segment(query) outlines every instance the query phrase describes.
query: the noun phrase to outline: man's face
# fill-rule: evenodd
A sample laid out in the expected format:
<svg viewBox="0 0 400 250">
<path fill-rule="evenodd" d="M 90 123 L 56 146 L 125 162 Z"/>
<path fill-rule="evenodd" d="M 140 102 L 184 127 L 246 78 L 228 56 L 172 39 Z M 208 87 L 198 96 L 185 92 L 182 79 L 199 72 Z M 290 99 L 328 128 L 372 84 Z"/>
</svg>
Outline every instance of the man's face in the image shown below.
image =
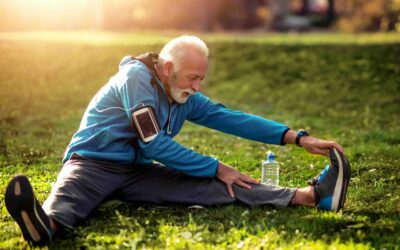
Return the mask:
<svg viewBox="0 0 400 250">
<path fill-rule="evenodd" d="M 170 95 L 177 103 L 185 103 L 189 97 L 191 95 L 200 90 L 202 81 L 204 80 L 207 70 L 207 58 L 197 53 L 193 52 L 188 54 L 183 60 L 181 64 L 181 68 L 177 72 L 172 69 L 172 71 L 168 78 L 168 82 Z"/>
</svg>

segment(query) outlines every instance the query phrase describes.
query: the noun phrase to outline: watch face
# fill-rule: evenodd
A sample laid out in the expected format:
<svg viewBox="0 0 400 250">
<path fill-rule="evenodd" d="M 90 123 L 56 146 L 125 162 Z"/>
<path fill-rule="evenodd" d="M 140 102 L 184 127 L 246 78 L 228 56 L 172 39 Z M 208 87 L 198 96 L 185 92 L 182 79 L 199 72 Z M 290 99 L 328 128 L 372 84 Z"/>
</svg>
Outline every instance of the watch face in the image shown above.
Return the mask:
<svg viewBox="0 0 400 250">
<path fill-rule="evenodd" d="M 300 136 L 308 136 L 309 134 L 309 132 L 305 130 L 300 130 L 299 129 L 298 136 L 302 137 Z"/>
<path fill-rule="evenodd" d="M 309 136 L 309 132 L 305 130 L 299 130 L 295 140 L 295 144 L 300 147 L 301 147 L 300 142 L 300 138 L 304 136 Z"/>
</svg>

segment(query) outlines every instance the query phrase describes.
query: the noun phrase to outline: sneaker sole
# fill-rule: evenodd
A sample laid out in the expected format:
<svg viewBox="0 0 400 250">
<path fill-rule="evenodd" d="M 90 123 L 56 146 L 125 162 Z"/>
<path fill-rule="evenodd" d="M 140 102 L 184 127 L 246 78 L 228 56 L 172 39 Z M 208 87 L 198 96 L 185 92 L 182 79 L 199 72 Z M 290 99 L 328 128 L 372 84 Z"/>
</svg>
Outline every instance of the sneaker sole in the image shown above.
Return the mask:
<svg viewBox="0 0 400 250">
<path fill-rule="evenodd" d="M 26 177 L 22 175 L 14 177 L 7 186 L 5 198 L 6 207 L 11 216 L 15 219 L 21 230 L 24 238 L 35 245 L 44 245 L 51 242 L 51 233 L 48 229 L 49 221 L 45 222 L 47 216 L 38 204 L 34 195 L 32 187 Z"/>
<path fill-rule="evenodd" d="M 338 166 L 338 177 L 336 181 L 335 187 L 332 199 L 332 202 L 331 209 L 337 211 L 343 208 L 347 191 L 348 185 L 350 178 L 351 174 L 350 165 L 346 157 L 340 153 L 335 149 L 333 149 L 331 153 L 331 157 L 332 157 L 332 153 L 337 160 Z"/>
</svg>

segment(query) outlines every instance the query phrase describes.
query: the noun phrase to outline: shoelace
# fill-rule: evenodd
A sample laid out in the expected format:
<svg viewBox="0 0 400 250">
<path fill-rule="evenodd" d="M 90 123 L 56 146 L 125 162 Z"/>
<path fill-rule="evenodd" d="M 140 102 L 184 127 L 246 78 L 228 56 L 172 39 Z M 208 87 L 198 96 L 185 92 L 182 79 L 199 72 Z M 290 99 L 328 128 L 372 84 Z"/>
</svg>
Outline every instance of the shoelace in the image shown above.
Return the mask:
<svg viewBox="0 0 400 250">
<path fill-rule="evenodd" d="M 316 186 L 317 183 L 320 176 L 320 173 L 319 175 L 307 181 L 307 184 L 311 186 Z"/>
</svg>

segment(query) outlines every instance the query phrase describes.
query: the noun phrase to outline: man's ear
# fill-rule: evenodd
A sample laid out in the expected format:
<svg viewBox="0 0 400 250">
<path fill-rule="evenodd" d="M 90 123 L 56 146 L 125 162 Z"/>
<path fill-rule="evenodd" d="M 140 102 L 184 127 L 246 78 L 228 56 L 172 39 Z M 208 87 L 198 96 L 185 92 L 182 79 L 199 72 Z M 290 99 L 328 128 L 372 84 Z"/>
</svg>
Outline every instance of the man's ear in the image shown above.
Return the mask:
<svg viewBox="0 0 400 250">
<path fill-rule="evenodd" d="M 173 71 L 173 63 L 170 61 L 166 61 L 164 64 L 163 71 L 164 75 L 168 77 L 171 75 L 172 75 Z"/>
</svg>

